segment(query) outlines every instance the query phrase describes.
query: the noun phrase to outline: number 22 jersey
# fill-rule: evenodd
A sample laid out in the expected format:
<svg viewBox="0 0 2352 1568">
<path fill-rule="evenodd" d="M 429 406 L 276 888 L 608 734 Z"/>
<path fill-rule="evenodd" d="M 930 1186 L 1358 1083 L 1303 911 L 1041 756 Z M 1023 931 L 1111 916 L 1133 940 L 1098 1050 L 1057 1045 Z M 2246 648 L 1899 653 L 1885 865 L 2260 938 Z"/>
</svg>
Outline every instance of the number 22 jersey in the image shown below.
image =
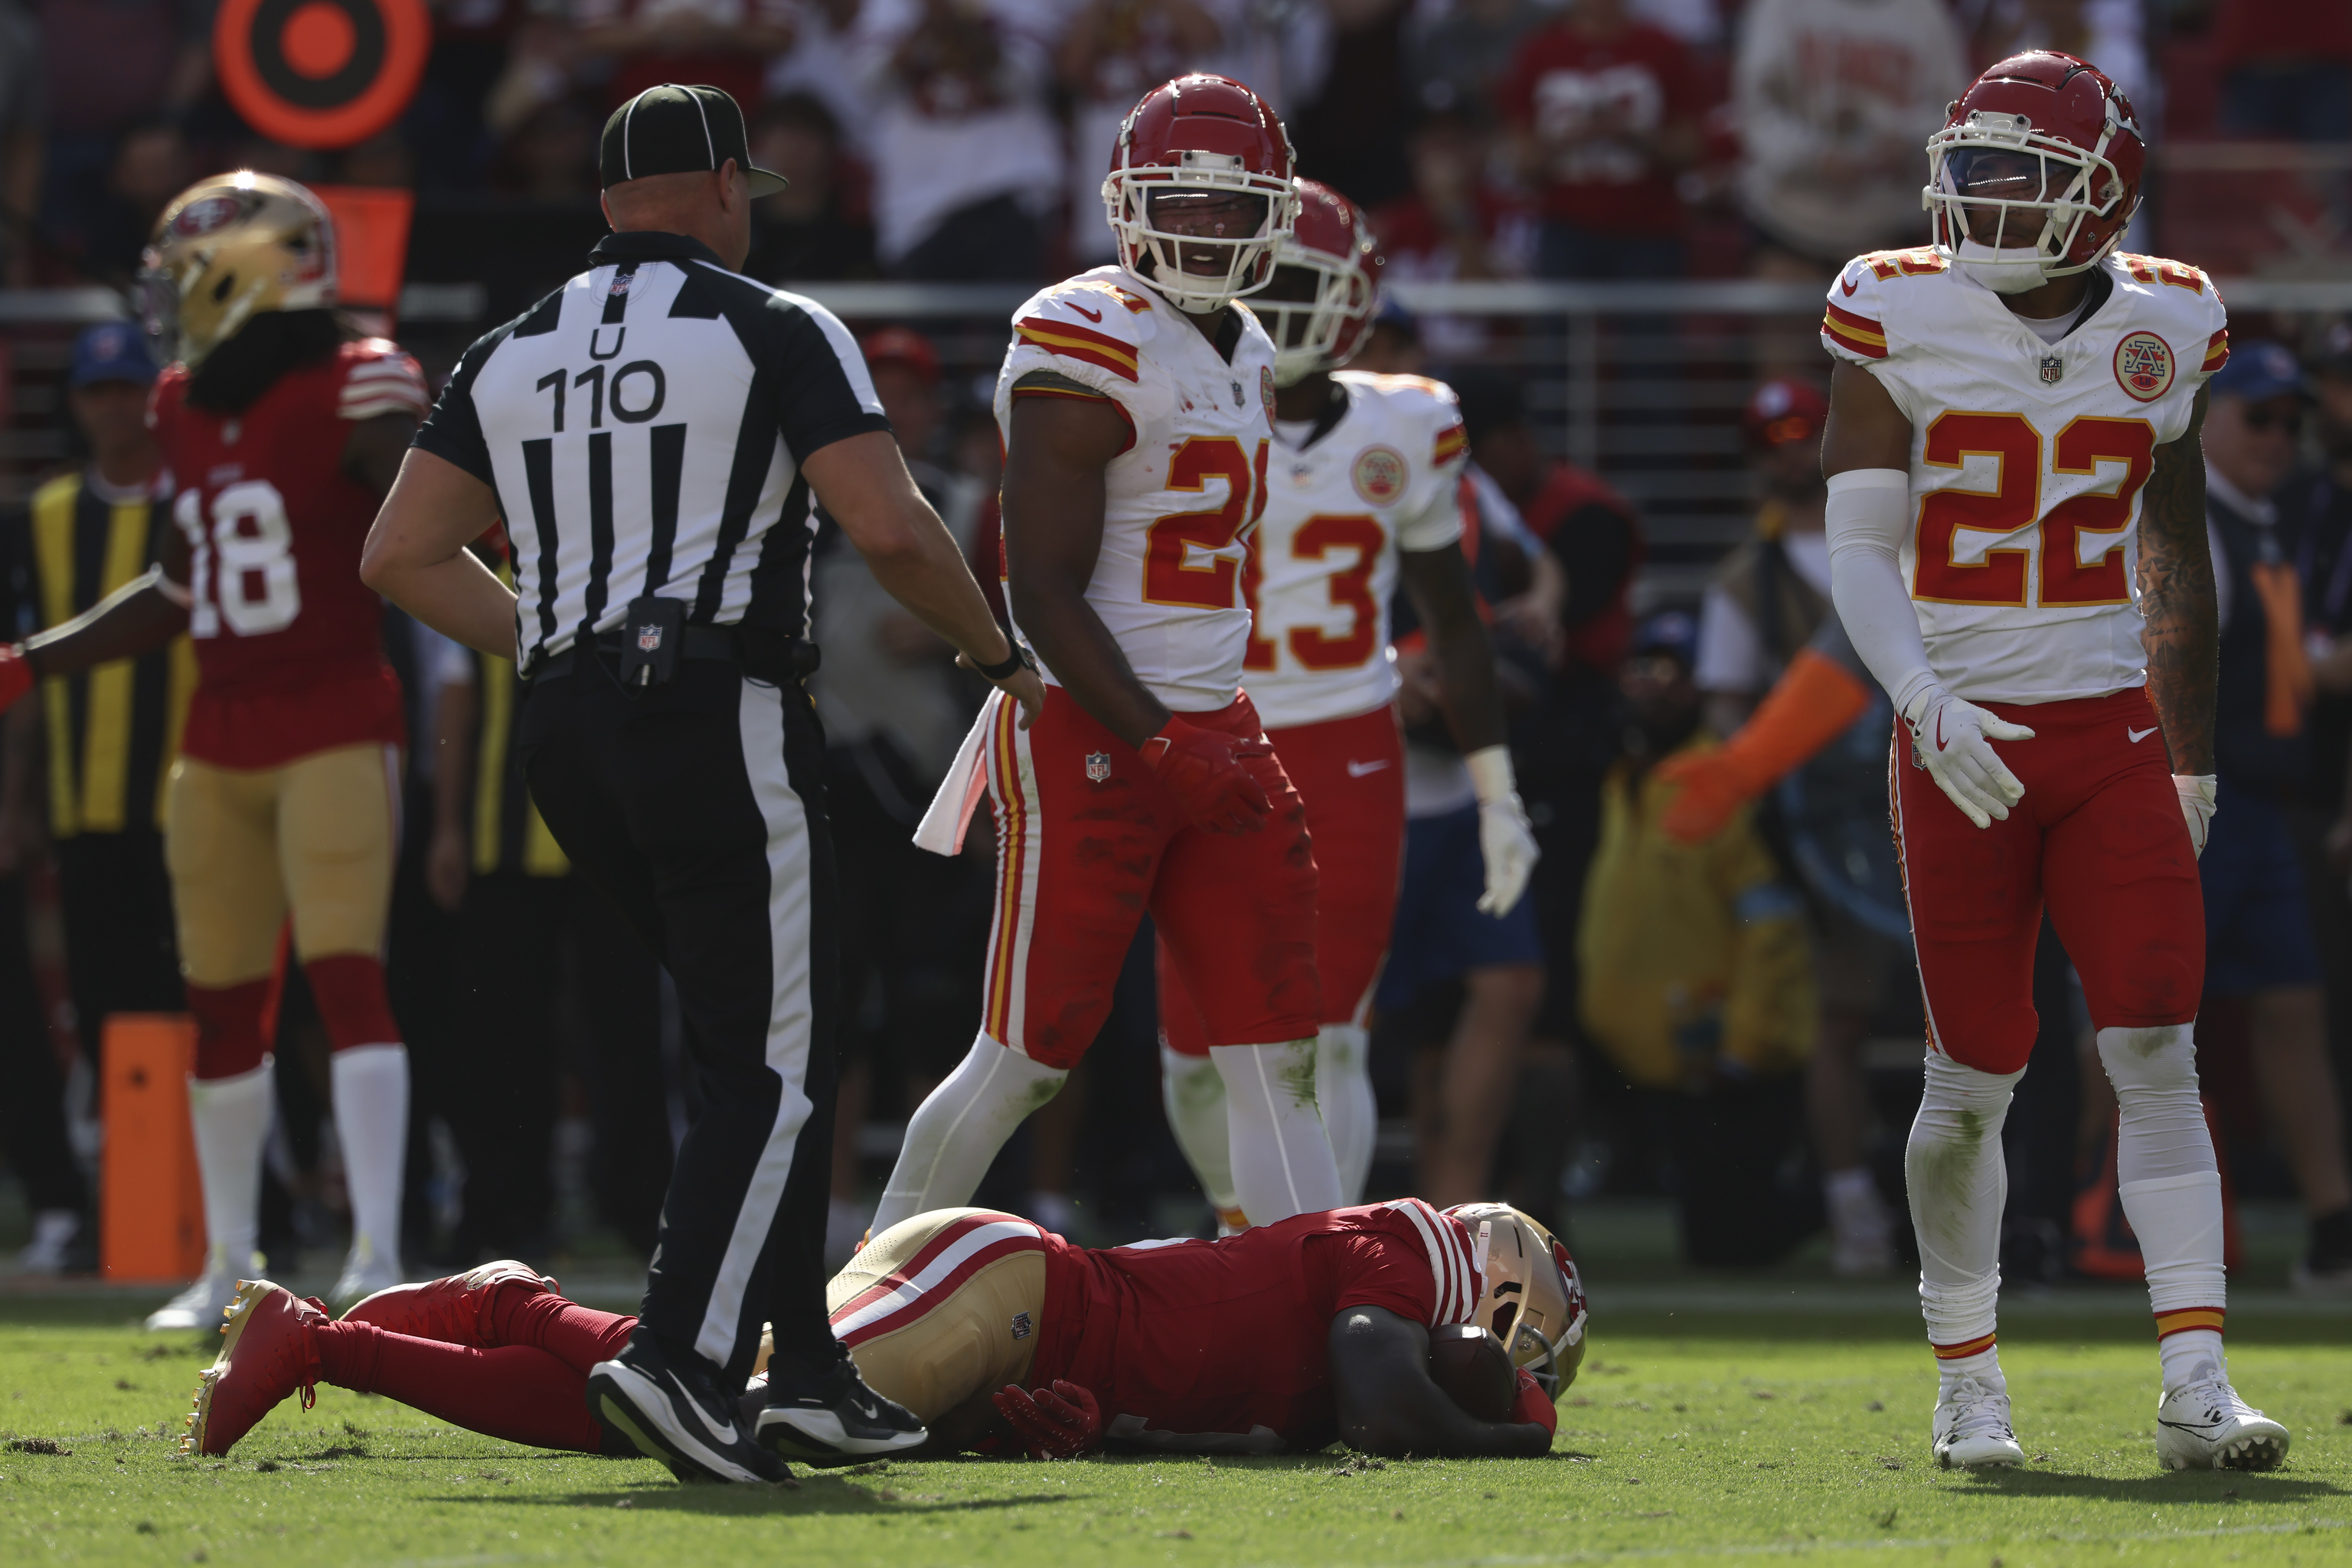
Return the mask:
<svg viewBox="0 0 2352 1568">
<path fill-rule="evenodd" d="M 2229 357 L 2225 309 L 2212 283 L 2200 269 L 2160 258 L 2114 253 L 2095 267 L 2084 312 L 2057 343 L 2046 343 L 1990 290 L 1927 250 L 1870 253 L 1850 261 L 1830 289 L 1822 338 L 1832 355 L 1870 372 L 1911 422 L 1911 530 L 1899 556 L 1933 669 L 1950 690 L 1967 700 L 2032 703 L 2094 697 L 2144 684 L 2146 661 L 2136 595 L 2137 529 L 2156 449 L 2188 432 L 2198 391 Z"/>
<path fill-rule="evenodd" d="M 190 758 L 227 768 L 257 770 L 352 743 L 399 743 L 404 731 L 400 689 L 382 650 L 381 600 L 358 577 L 361 550 L 378 507 L 374 495 L 344 469 L 344 453 L 353 424 L 388 413 L 423 414 L 428 403 L 417 362 L 387 341 L 343 342 L 331 357 L 288 370 L 254 403 L 232 416 L 186 404 L 186 367 L 174 364 L 156 383 L 148 416 L 177 488 L 172 518 L 190 547 L 190 630 L 199 671 L 181 748 Z"/>
<path fill-rule="evenodd" d="M 1015 395 L 1056 395 L 1109 401 L 1129 425 L 1129 443 L 1107 465 L 1101 549 L 1085 596 L 1146 689 L 1175 712 L 1214 711 L 1234 701 L 1253 623 L 1238 581 L 1249 536 L 1263 509 L 1274 397 L 1272 340 L 1244 305 L 1233 308 L 1240 330 L 1229 361 L 1186 316 L 1117 267 L 1103 267 L 1055 285 L 1021 306 L 995 391 L 994 414 L 1009 443 Z"/>
</svg>

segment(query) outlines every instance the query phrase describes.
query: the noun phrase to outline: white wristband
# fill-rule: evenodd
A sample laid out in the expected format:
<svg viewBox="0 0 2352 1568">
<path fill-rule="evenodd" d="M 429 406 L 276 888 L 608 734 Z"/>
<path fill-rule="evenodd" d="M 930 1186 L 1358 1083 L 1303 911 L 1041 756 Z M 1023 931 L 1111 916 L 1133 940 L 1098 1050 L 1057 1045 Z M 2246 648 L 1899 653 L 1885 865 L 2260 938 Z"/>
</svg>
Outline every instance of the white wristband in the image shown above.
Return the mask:
<svg viewBox="0 0 2352 1568">
<path fill-rule="evenodd" d="M 168 601 L 184 610 L 193 606 L 193 594 L 189 587 L 173 581 L 165 574 L 160 563 L 151 568 L 147 575 L 149 584 Z"/>
<path fill-rule="evenodd" d="M 1516 795 L 1515 773 L 1507 745 L 1496 744 L 1473 752 L 1465 759 L 1471 776 L 1476 798 L 1482 805 Z"/>
</svg>

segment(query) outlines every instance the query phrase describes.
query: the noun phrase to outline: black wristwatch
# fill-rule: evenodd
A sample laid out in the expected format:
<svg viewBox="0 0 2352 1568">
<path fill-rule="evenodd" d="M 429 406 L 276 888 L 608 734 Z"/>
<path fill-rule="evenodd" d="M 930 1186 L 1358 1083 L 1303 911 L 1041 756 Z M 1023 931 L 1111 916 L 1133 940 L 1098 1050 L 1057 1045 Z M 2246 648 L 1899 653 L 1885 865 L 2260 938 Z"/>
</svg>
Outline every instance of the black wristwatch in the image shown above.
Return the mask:
<svg viewBox="0 0 2352 1568">
<path fill-rule="evenodd" d="M 992 683 L 1001 683 L 1024 668 L 1034 671 L 1037 668 L 1034 657 L 1017 640 L 1008 639 L 1012 651 L 1008 658 L 993 665 L 972 661 L 977 671 Z"/>
</svg>

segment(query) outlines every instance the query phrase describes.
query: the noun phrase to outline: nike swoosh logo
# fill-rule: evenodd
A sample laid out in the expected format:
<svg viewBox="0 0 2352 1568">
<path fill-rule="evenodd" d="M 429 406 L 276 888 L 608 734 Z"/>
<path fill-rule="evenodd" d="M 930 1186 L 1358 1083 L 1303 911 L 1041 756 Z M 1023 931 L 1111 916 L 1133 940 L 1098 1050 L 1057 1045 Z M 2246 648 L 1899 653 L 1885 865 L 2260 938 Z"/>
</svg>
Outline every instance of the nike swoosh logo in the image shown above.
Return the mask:
<svg viewBox="0 0 2352 1568">
<path fill-rule="evenodd" d="M 1351 777 L 1362 777 L 1384 769 L 1391 765 L 1387 758 L 1368 763 L 1350 761 L 1347 763 L 1347 770 Z"/>
<path fill-rule="evenodd" d="M 1941 732 L 1942 712 L 1940 709 L 1937 713 L 1936 727 L 1935 749 L 1940 752 L 1946 748 Z"/>
<path fill-rule="evenodd" d="M 2136 744 L 2149 735 L 2155 733 L 2159 726 L 2151 726 L 2143 730 L 2132 731 L 2127 725 L 2127 736 L 2130 742 Z"/>
<path fill-rule="evenodd" d="M 714 1440 L 722 1444 L 731 1445 L 739 1441 L 732 1421 L 714 1422 L 691 1392 L 679 1384 L 679 1391 L 684 1396 L 684 1402 L 700 1422 Z"/>
<path fill-rule="evenodd" d="M 1852 297 L 1858 291 L 1858 279 L 1851 281 L 1841 276 L 1840 285 L 1845 296 Z"/>
<path fill-rule="evenodd" d="M 1072 310 L 1086 317 L 1090 321 L 1099 323 L 1102 319 L 1101 313 L 1073 302 L 1068 305 Z"/>
</svg>

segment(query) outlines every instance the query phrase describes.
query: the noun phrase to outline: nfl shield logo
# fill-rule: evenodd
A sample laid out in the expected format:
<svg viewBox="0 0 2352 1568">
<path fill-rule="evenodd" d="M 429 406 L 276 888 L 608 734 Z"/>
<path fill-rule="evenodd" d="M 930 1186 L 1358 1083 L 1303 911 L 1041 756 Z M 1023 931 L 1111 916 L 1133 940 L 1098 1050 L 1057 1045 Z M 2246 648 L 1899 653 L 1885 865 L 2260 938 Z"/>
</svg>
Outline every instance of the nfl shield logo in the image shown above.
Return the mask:
<svg viewBox="0 0 2352 1568">
<path fill-rule="evenodd" d="M 1091 782 L 1098 784 L 1108 780 L 1111 775 L 1111 760 L 1106 752 L 1095 752 L 1087 754 L 1085 764 L 1087 776 Z"/>
<path fill-rule="evenodd" d="M 657 625 L 648 625 L 639 627 L 637 635 L 637 646 L 642 653 L 656 651 L 661 645 L 663 635 L 662 628 Z"/>
<path fill-rule="evenodd" d="M 2040 381 L 2045 384 L 2055 384 L 2062 379 L 2064 373 L 2064 363 L 2062 356 L 2053 353 L 2043 357 L 2039 362 Z"/>
<path fill-rule="evenodd" d="M 1034 1332 L 1033 1320 L 1027 1311 L 1021 1311 L 1014 1315 L 1011 1322 L 1011 1337 L 1016 1341 L 1025 1339 Z"/>
</svg>

